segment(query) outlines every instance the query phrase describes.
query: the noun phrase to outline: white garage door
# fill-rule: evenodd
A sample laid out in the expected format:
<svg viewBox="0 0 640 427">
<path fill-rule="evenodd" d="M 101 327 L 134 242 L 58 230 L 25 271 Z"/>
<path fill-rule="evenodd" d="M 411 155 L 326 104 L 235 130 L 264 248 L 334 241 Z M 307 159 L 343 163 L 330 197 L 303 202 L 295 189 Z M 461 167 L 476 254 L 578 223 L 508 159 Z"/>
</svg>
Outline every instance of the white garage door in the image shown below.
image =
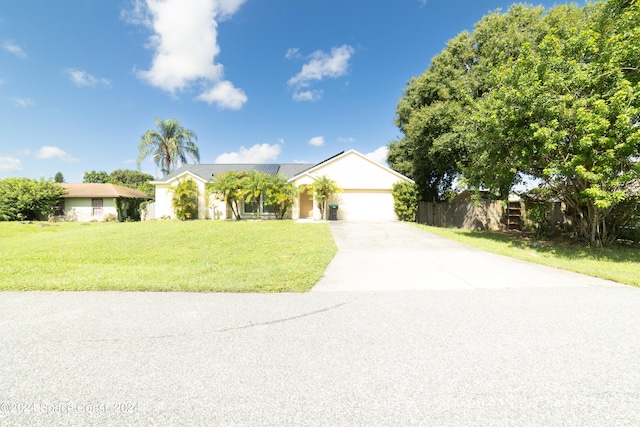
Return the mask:
<svg viewBox="0 0 640 427">
<path fill-rule="evenodd" d="M 393 208 L 393 198 L 390 191 L 352 191 L 346 190 L 338 195 L 339 199 L 338 220 L 392 220 L 396 218 Z"/>
</svg>

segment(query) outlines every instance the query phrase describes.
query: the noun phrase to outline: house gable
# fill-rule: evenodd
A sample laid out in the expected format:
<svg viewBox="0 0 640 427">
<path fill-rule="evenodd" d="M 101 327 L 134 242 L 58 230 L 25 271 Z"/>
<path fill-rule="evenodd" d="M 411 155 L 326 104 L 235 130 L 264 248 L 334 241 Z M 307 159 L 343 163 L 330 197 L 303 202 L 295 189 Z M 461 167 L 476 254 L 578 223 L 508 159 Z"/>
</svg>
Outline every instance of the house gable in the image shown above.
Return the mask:
<svg viewBox="0 0 640 427">
<path fill-rule="evenodd" d="M 325 175 L 336 182 L 339 187 L 343 189 L 382 190 L 390 190 L 393 184 L 399 181 L 413 182 L 410 179 L 370 159 L 354 150 L 350 150 L 320 163 L 291 179 L 296 185 L 303 185 L 312 183 L 316 178 Z"/>
</svg>

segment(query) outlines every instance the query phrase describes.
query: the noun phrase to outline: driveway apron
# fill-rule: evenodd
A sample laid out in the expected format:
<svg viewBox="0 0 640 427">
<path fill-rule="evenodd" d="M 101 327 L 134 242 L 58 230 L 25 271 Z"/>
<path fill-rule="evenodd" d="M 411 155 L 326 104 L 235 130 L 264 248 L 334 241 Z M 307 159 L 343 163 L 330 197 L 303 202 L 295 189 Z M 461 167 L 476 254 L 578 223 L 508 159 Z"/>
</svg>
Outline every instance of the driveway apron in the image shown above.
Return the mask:
<svg viewBox="0 0 640 427">
<path fill-rule="evenodd" d="M 486 252 L 433 234 L 409 224 L 395 221 L 379 222 L 331 221 L 329 225 L 338 248 L 338 253 L 327 268 L 323 276 L 312 291 L 377 291 L 381 290 L 460 289 L 558 287 L 621 286 L 613 282 L 510 258 Z"/>
</svg>

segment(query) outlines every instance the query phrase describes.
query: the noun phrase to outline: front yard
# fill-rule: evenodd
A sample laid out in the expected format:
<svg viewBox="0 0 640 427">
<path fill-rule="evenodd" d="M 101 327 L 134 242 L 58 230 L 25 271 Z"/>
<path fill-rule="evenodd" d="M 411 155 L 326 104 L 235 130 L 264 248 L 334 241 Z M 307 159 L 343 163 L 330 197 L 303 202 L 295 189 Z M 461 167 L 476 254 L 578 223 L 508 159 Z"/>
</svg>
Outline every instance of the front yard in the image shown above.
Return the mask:
<svg viewBox="0 0 640 427">
<path fill-rule="evenodd" d="M 97 290 L 146 291 L 248 292 L 303 292 L 309 290 L 319 279 L 337 250 L 329 229 L 326 223 L 296 223 L 292 221 L 235 222 L 227 221 L 154 221 L 141 223 L 35 223 L 31 224 L 0 222 L 0 290 L 67 290 L 74 291 Z"/>
<path fill-rule="evenodd" d="M 574 244 L 561 240 L 537 239 L 528 237 L 522 233 L 507 233 L 484 231 L 472 231 L 448 228 L 431 227 L 417 224 L 416 226 L 438 235 L 491 252 L 510 257 L 610 280 L 629 285 L 640 287 L 640 251 L 634 246 L 618 244 L 611 247 L 599 249 L 591 249 L 582 245 Z"/>
</svg>

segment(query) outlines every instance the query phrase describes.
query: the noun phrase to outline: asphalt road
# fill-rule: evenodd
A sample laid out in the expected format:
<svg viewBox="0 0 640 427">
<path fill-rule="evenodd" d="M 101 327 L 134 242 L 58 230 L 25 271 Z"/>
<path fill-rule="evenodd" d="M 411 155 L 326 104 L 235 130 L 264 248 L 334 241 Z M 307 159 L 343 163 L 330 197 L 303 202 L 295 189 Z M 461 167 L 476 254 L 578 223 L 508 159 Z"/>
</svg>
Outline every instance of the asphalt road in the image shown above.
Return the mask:
<svg viewBox="0 0 640 427">
<path fill-rule="evenodd" d="M 640 289 L 603 283 L 564 287 L 562 282 L 540 286 L 404 290 L 311 292 L 306 294 L 205 294 L 101 292 L 61 293 L 38 292 L 0 293 L 0 425 L 123 425 L 340 426 L 421 425 L 634 426 L 640 424 Z"/>
</svg>

